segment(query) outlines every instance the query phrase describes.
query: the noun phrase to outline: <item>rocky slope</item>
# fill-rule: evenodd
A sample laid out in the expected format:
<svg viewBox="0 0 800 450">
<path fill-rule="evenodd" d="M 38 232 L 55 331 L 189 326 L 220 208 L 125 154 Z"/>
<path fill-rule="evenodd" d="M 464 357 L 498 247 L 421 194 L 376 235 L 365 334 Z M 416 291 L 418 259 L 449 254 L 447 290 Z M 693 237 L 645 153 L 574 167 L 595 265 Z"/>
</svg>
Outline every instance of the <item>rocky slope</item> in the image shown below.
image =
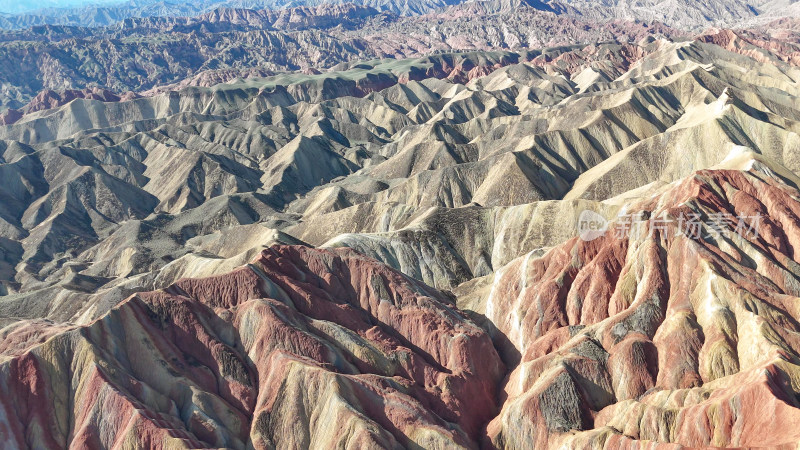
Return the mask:
<svg viewBox="0 0 800 450">
<path fill-rule="evenodd" d="M 55 335 L 37 322 L 4 329 L 0 401 L 5 445 L 42 448 L 75 447 L 197 448 L 206 446 L 232 448 L 328 448 L 342 446 L 397 448 L 469 448 L 479 434 L 482 424 L 495 413 L 496 387 L 505 370 L 487 334 L 455 309 L 450 298 L 350 251 L 325 251 L 296 247 L 272 247 L 248 265 L 228 274 L 202 280 L 184 279 L 164 291 L 138 294 L 119 304 L 104 317 L 84 327 L 65 328 Z"/>
<path fill-rule="evenodd" d="M 657 196 L 631 204 L 629 211 L 643 218 L 634 233 L 619 237 L 615 226 L 594 241 L 572 239 L 541 256 L 526 255 L 499 269 L 493 276 L 459 287 L 460 306 L 484 315 L 497 329 L 495 336 L 505 357 L 519 362 L 505 384 L 503 412 L 487 426 L 488 437 L 497 447 L 520 448 L 528 445 L 582 447 L 631 445 L 633 440 L 673 443 L 691 447 L 739 447 L 787 445 L 798 439 L 794 425 L 800 412 L 796 398 L 798 373 L 797 309 L 798 289 L 798 192 L 792 180 L 781 179 L 765 163 L 755 162 L 749 170 L 704 170 L 674 184 Z M 681 230 L 679 218 L 691 214 L 701 218 L 697 231 Z M 721 212 L 739 219 L 719 226 L 710 225 Z"/>
<path fill-rule="evenodd" d="M 361 63 L 345 71 L 315 75 L 289 75 L 229 83 L 211 88 L 189 88 L 118 103 L 79 98 L 64 106 L 33 112 L 0 129 L 4 178 L 2 219 L 4 291 L 21 297 L 0 306 L 10 316 L 58 311 L 59 320 L 73 320 L 88 311 L 85 301 L 70 301 L 74 308 L 55 308 L 69 297 L 129 283 L 128 277 L 145 275 L 188 253 L 203 254 L 205 243 L 199 238 L 230 226 L 260 223 L 314 245 L 348 245 L 439 288 L 450 288 L 473 277 L 487 275 L 523 252 L 554 245 L 574 230 L 574 224 L 543 237 L 545 227 L 529 215 L 577 214 L 586 204 L 621 195 L 632 189 L 677 180 L 697 169 L 717 164 L 737 152 L 759 152 L 794 172 L 800 163 L 795 154 L 797 70 L 766 49 L 751 47 L 763 52 L 758 60 L 700 42 L 673 43 L 657 40 L 634 45 L 609 44 L 558 48 L 542 52 L 447 54 L 414 60 Z M 28 300 L 46 291 L 63 299 L 51 298 L 44 309 L 27 307 Z M 685 151 L 705 136 L 713 136 L 699 150 Z M 58 286 L 83 286 L 65 292 Z"/>
<path fill-rule="evenodd" d="M 445 52 L 413 59 L 352 62 L 325 73 L 291 73 L 235 80 L 210 87 L 184 86 L 129 99 L 97 98 L 103 92 L 75 92 L 67 104 L 48 96 L 0 129 L 0 423 L 11 441 L 24 448 L 79 446 L 321 448 L 339 445 L 415 448 L 637 447 L 657 443 L 690 446 L 776 446 L 796 442 L 798 333 L 800 187 L 800 76 L 788 21 L 783 30 L 711 31 L 691 40 L 646 39 L 518 51 Z M 588 238 L 579 220 L 588 212 L 612 225 Z M 681 216 L 699 219 L 697 236 L 678 232 Z M 637 232 L 617 235 L 626 218 L 636 218 Z M 766 38 L 784 32 L 786 43 Z"/>
<path fill-rule="evenodd" d="M 797 311 L 799 262 L 794 249 L 800 242 L 800 194 L 793 180 L 779 176 L 764 162 L 742 157 L 726 164 L 737 169 L 703 170 L 670 185 L 654 196 L 630 203 L 630 212 L 642 218 L 635 233 L 619 237 L 614 226 L 591 242 L 575 237 L 537 256 L 534 251 L 507 264 L 490 277 L 465 284 L 457 289 L 458 306 L 473 315 L 489 334 L 439 292 L 350 250 L 316 250 L 300 246 L 273 246 L 233 273 L 202 279 L 182 279 L 161 291 L 135 294 L 84 327 L 23 320 L 2 329 L 0 404 L 7 443 L 24 448 L 127 445 L 132 447 L 325 448 L 354 445 L 387 448 L 437 448 L 618 447 L 650 442 L 696 447 L 782 446 L 797 441 L 799 351 Z M 678 218 L 691 213 L 705 220 L 723 212 L 743 219 L 720 227 L 701 225 L 695 234 L 678 228 Z"/>
</svg>

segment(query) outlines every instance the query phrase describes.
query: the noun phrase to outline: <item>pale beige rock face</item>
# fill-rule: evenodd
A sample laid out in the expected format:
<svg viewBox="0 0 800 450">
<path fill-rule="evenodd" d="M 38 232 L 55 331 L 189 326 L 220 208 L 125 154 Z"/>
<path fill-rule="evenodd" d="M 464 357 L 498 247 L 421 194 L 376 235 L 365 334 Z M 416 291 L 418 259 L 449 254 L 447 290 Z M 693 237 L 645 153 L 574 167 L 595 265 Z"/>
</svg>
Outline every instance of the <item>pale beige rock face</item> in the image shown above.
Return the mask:
<svg viewBox="0 0 800 450">
<path fill-rule="evenodd" d="M 2 270 L 10 275 L 2 290 L 12 294 L 57 287 L 73 270 L 91 277 L 83 285 L 107 286 L 106 279 L 142 275 L 187 252 L 185 241 L 223 228 L 262 221 L 315 245 L 340 241 L 374 255 L 386 253 L 386 261 L 408 271 L 437 286 L 446 288 L 496 270 L 509 260 L 540 247 L 549 247 L 573 235 L 577 205 L 537 207 L 562 199 L 620 200 L 637 188 L 667 184 L 699 168 L 717 166 L 743 152 L 755 152 L 795 172 L 797 69 L 764 56 L 758 61 L 707 43 L 652 40 L 636 45 L 595 45 L 522 55 L 503 54 L 476 57 L 494 71 L 463 85 L 435 78 L 448 59 L 427 58 L 408 62 L 378 63 L 342 73 L 243 81 L 116 103 L 78 100 L 59 108 L 36 112 L 1 130 L 7 136 L 38 143 L 65 136 L 57 152 L 49 142 L 32 146 L 6 141 L 4 156 L 10 210 L 0 216 L 6 248 Z M 405 74 L 416 64 L 436 70 L 429 78 L 383 88 L 385 74 Z M 475 223 L 461 231 L 422 220 L 432 208 L 452 209 L 444 221 Z M 351 80 L 375 91 L 362 98 L 350 97 Z M 420 237 L 412 246 L 392 233 L 402 231 Z M 744 40 L 740 52 L 759 47 Z M 586 81 L 586 70 L 604 74 Z M 532 60 L 513 65 L 513 57 Z M 473 64 L 464 55 L 458 64 Z M 115 199 L 123 191 L 135 193 Z"/>
</svg>

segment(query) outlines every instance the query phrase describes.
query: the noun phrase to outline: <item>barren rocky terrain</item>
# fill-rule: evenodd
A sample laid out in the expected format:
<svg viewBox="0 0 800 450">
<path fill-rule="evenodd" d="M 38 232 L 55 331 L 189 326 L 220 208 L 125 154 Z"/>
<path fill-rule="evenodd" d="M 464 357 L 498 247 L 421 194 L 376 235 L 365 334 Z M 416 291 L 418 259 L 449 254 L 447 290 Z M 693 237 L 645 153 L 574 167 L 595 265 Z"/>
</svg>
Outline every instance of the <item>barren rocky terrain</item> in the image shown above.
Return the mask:
<svg viewBox="0 0 800 450">
<path fill-rule="evenodd" d="M 0 29 L 22 29 L 39 25 L 59 25 L 96 27 L 112 25 L 128 19 L 158 17 L 185 17 L 198 15 L 222 8 L 266 9 L 273 10 L 302 6 L 312 7 L 352 3 L 385 12 L 405 16 L 417 16 L 423 14 L 439 12 L 453 5 L 466 5 L 470 7 L 476 3 L 489 3 L 493 9 L 513 9 L 521 6 L 562 15 L 593 20 L 629 20 L 660 21 L 683 28 L 699 29 L 710 25 L 729 26 L 739 26 L 744 22 L 760 22 L 765 19 L 795 16 L 800 12 L 796 0 L 638 0 L 477 0 L 304 0 L 300 1 L 278 0 L 201 0 L 189 3 L 170 0 L 136 0 L 120 1 L 106 0 L 83 7 L 52 7 L 29 11 L 19 11 L 13 0 L 5 0 L 0 4 Z"/>
<path fill-rule="evenodd" d="M 794 3 L 773 1 L 699 2 L 549 2 L 487 0 L 468 2 L 418 2 L 312 3 L 280 10 L 281 2 L 202 2 L 192 5 L 142 2 L 121 6 L 92 7 L 92 13 L 66 12 L 66 20 L 34 20 L 27 16 L 8 16 L 19 24 L 0 22 L 0 88 L 0 123 L 10 123 L 26 111 L 42 107 L 40 97 L 71 99 L 87 90 L 100 91 L 126 98 L 188 85 L 210 86 L 235 79 L 299 71 L 336 71 L 342 64 L 373 59 L 418 57 L 442 52 L 484 50 L 531 50 L 545 47 L 606 42 L 635 43 L 648 36 L 690 40 L 708 32 L 710 27 L 735 27 L 737 33 L 770 33 L 774 40 L 776 30 L 794 34 L 792 19 L 800 10 Z M 130 7 L 156 10 L 129 15 L 112 20 L 94 9 L 124 9 Z M 780 42 L 797 42 L 782 36 Z"/>
<path fill-rule="evenodd" d="M 551 46 L 612 41 L 634 42 L 648 36 L 680 37 L 686 34 L 661 24 L 630 21 L 588 22 L 526 6 L 495 10 L 492 4 L 479 3 L 450 9 L 442 13 L 408 18 L 355 5 L 304 7 L 276 11 L 237 9 L 217 10 L 197 17 L 132 19 L 104 28 L 85 28 L 44 26 L 0 33 L 0 109 L 13 108 L 2 121 L 7 123 L 21 111 L 40 108 L 40 97 L 62 96 L 65 90 L 83 91 L 89 89 L 108 91 L 118 96 L 147 95 L 154 90 L 174 90 L 175 85 L 210 86 L 235 79 L 298 71 L 310 72 L 339 70 L 350 63 L 373 59 L 418 57 L 443 52 L 482 50 L 527 50 Z"/>
<path fill-rule="evenodd" d="M 161 36 L 165 25 L 202 39 L 204 35 L 181 27 L 220 25 L 228 33 L 291 36 L 358 36 L 359 50 L 334 63 L 336 51 L 352 44 L 331 37 L 330 67 L 247 68 L 249 77 L 197 71 L 134 88 L 135 93 L 87 87 L 46 91 L 4 116 L 0 131 L 0 437 L 13 448 L 635 448 L 660 444 L 697 448 L 796 445 L 800 418 L 800 190 L 800 68 L 794 19 L 737 30 L 714 28 L 697 35 L 643 22 L 600 22 L 581 28 L 552 13 L 522 13 L 498 42 L 489 25 L 454 42 L 451 35 L 421 37 L 428 21 L 441 20 L 441 31 L 470 15 L 431 16 L 399 25 L 396 34 L 366 32 L 388 16 L 350 5 L 339 10 L 352 19 L 321 35 L 325 14 L 240 12 L 223 19 L 148 19 L 128 24 L 142 36 Z M 608 225 L 587 237 L 582 222 L 587 213 Z M 246 59 L 247 44 L 230 45 L 230 62 Z M 550 28 L 529 27 L 520 19 L 550 20 Z M 527 30 L 526 45 L 512 45 L 511 35 Z M 93 33 L 97 31 L 47 28 L 47 33 Z M 34 30 L 16 32 L 44 46 Z M 487 8 L 487 4 L 455 6 L 451 11 Z M 555 33 L 572 29 L 567 45 Z M 283 31 L 245 30 L 267 24 Z M 694 218 L 695 232 L 685 230 L 685 218 Z M 113 38 L 98 47 L 113 54 Z M 157 62 L 145 44 L 136 50 Z"/>
</svg>

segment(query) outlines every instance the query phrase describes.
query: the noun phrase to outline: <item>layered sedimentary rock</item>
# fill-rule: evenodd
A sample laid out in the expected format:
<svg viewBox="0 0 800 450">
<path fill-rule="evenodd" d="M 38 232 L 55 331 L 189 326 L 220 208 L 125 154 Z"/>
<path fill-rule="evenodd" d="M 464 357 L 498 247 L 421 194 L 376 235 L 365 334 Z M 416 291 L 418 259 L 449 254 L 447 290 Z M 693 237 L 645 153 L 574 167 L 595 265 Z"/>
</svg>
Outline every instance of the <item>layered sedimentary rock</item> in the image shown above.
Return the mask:
<svg viewBox="0 0 800 450">
<path fill-rule="evenodd" d="M 77 97 L 73 91 L 109 90 L 127 98 L 134 92 L 144 95 L 190 85 L 209 86 L 241 78 L 266 76 L 285 71 L 327 71 L 339 64 L 376 58 L 403 58 L 425 56 L 445 51 L 488 50 L 526 50 L 554 46 L 609 42 L 636 42 L 647 37 L 688 38 L 703 32 L 711 25 L 742 27 L 740 18 L 724 21 L 701 22 L 674 20 L 667 25 L 655 15 L 633 13 L 622 17 L 610 13 L 593 19 L 570 8 L 542 8 L 542 4 L 483 1 L 463 3 L 421 16 L 405 17 L 383 12 L 368 6 L 326 4 L 277 10 L 218 9 L 193 17 L 146 17 L 126 20 L 116 25 L 99 28 L 44 26 L 0 32 L 0 76 L 7 83 L 0 93 L 0 109 L 6 110 L 0 122 L 10 124 L 26 112 L 42 106 L 42 96 L 49 100 L 61 96 L 63 101 Z M 739 42 L 730 46 L 730 38 L 715 37 L 717 42 L 735 51 L 742 42 L 748 42 L 750 55 L 757 56 L 763 46 L 779 54 L 793 48 L 797 37 L 774 32 L 789 27 L 785 20 L 766 24 L 752 22 L 749 29 L 725 30 L 726 34 L 737 34 Z M 685 8 L 667 13 L 680 14 Z"/>
<path fill-rule="evenodd" d="M 447 448 L 472 448 L 483 425 L 495 412 L 496 385 L 506 371 L 486 333 L 455 309 L 452 300 L 418 282 L 352 252 L 276 246 L 261 253 L 253 262 L 228 274 L 202 279 L 184 279 L 162 291 L 136 294 L 122 302 L 98 320 L 81 327 L 54 328 L 40 323 L 23 323 L 4 329 L 0 381 L 0 425 L 6 446 L 42 448 L 79 447 L 187 448 L 210 447 L 243 448 L 323 448 L 357 446 Z"/>
<path fill-rule="evenodd" d="M 800 369 L 797 316 L 798 294 L 799 193 L 765 165 L 756 162 L 750 171 L 718 170 L 698 172 L 653 198 L 632 204 L 628 212 L 640 218 L 630 230 L 621 219 L 600 237 L 587 241 L 576 237 L 540 256 L 530 255 L 515 260 L 488 278 L 459 287 L 460 306 L 479 312 L 497 328 L 495 339 L 506 359 L 520 361 L 505 384 L 503 410 L 488 426 L 489 440 L 500 448 L 524 448 L 533 443 L 538 446 L 631 446 L 634 439 L 694 447 L 772 446 L 796 443 L 800 409 L 796 399 Z"/>
<path fill-rule="evenodd" d="M 74 99 L 50 95 L 0 130 L 0 378 L 3 430 L 20 447 L 64 446 L 289 447 L 371 446 L 388 447 L 610 447 L 651 445 L 722 446 L 783 445 L 797 441 L 797 278 L 800 92 L 793 45 L 768 39 L 771 33 L 793 33 L 787 21 L 782 31 L 710 31 L 696 40 L 657 39 L 503 52 L 446 52 L 422 58 L 345 63 L 328 72 L 307 71 L 236 80 L 208 87 L 182 85 L 127 100 L 74 93 Z M 699 237 L 677 233 L 680 218 L 699 219 Z M 616 236 L 616 230 L 635 216 L 639 233 Z M 595 224 L 611 220 L 609 228 L 584 229 L 587 216 Z"/>
<path fill-rule="evenodd" d="M 333 73 L 289 75 L 238 81 L 209 88 L 186 88 L 119 103 L 77 98 L 67 105 L 31 112 L 12 125 L 0 126 L 0 168 L 6 181 L 0 193 L 0 269 L 5 300 L 0 306 L 5 317 L 83 321 L 95 317 L 129 294 L 134 285 L 146 290 L 162 288 L 176 279 L 159 273 L 164 265 L 232 267 L 252 257 L 254 249 L 242 249 L 238 257 L 193 245 L 201 238 L 230 227 L 248 227 L 258 223 L 312 245 L 349 246 L 436 287 L 450 289 L 473 278 L 488 275 L 521 254 L 555 245 L 574 235 L 577 215 L 590 204 L 616 197 L 599 208 L 611 215 L 628 200 L 704 168 L 749 154 L 760 155 L 796 174 L 800 164 L 796 156 L 798 71 L 766 47 L 758 60 L 708 43 L 646 40 L 638 44 L 611 44 L 563 47 L 543 51 L 445 54 L 412 60 L 360 63 Z M 565 225 L 550 225 L 558 216 Z"/>
<path fill-rule="evenodd" d="M 24 320 L 3 328 L 1 406 L 6 409 L 4 428 L 19 447 L 83 445 L 197 446 L 321 448 L 338 445 L 443 448 L 489 446 L 504 448 L 634 445 L 636 440 L 690 446 L 772 446 L 792 443 L 800 409 L 795 398 L 798 388 L 797 298 L 800 266 L 793 249 L 800 244 L 800 191 L 767 164 L 750 159 L 744 168 L 705 170 L 665 187 L 658 195 L 628 203 L 626 216 L 639 218 L 633 228 L 625 228 L 623 215 L 599 236 L 573 238 L 546 251 L 534 251 L 503 266 L 494 274 L 457 287 L 457 301 L 350 249 L 317 250 L 301 246 L 275 246 L 261 252 L 251 263 L 228 274 L 201 279 L 182 279 L 163 290 L 132 295 L 93 322 L 81 326 Z M 686 217 L 696 217 L 697 229 L 685 228 Z"/>
</svg>

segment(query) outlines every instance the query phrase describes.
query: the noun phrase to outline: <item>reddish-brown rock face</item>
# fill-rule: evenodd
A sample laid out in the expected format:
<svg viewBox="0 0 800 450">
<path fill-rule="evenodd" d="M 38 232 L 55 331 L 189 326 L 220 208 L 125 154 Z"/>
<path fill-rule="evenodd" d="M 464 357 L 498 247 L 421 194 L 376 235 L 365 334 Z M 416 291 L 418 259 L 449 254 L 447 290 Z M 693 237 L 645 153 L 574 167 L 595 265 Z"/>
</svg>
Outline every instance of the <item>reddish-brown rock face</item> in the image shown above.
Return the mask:
<svg viewBox="0 0 800 450">
<path fill-rule="evenodd" d="M 58 107 L 67 104 L 76 99 L 83 99 L 96 100 L 106 102 L 114 102 L 133 99 L 138 97 L 138 95 L 130 92 L 121 96 L 117 95 L 109 90 L 97 88 L 87 88 L 79 90 L 69 89 L 59 92 L 48 89 L 42 91 L 37 95 L 25 106 L 21 110 L 11 109 L 0 115 L 0 124 L 5 125 L 12 124 L 16 122 L 26 114 Z"/>
<path fill-rule="evenodd" d="M 520 363 L 506 381 L 502 413 L 488 425 L 488 441 L 498 447 L 556 446 L 633 445 L 632 439 L 695 446 L 770 446 L 794 443 L 800 438 L 800 410 L 797 398 L 800 364 L 798 263 L 800 258 L 795 249 L 800 245 L 800 192 L 760 171 L 718 171 L 701 171 L 663 193 L 628 210 L 643 213 L 639 228 L 625 237 L 618 223 L 592 242 L 576 238 L 553 249 L 540 258 L 522 257 L 499 271 L 482 299 L 486 315 L 507 341 L 502 349 L 505 355 L 519 354 Z M 681 226 L 681 217 L 701 218 L 699 232 Z"/>
<path fill-rule="evenodd" d="M 725 29 L 721 30 L 712 30 L 698 37 L 700 42 L 712 43 L 730 51 L 744 55 L 765 63 L 769 62 L 775 58 L 795 66 L 800 65 L 800 49 L 797 44 L 797 33 L 792 33 L 787 36 L 776 33 L 769 33 L 769 25 L 766 32 L 758 29 L 737 31 Z"/>
<path fill-rule="evenodd" d="M 496 388 L 505 371 L 487 333 L 471 322 L 442 294 L 349 250 L 332 251 L 278 246 L 266 250 L 248 266 L 214 278 L 181 280 L 166 290 L 135 295 L 89 326 L 46 333 L 29 332 L 47 339 L 31 348 L 24 331 L 17 329 L 2 347 L 6 359 L 0 367 L 0 433 L 11 446 L 36 448 L 187 447 L 322 448 L 358 446 L 446 448 L 474 447 L 483 427 L 496 413 Z"/>
</svg>

